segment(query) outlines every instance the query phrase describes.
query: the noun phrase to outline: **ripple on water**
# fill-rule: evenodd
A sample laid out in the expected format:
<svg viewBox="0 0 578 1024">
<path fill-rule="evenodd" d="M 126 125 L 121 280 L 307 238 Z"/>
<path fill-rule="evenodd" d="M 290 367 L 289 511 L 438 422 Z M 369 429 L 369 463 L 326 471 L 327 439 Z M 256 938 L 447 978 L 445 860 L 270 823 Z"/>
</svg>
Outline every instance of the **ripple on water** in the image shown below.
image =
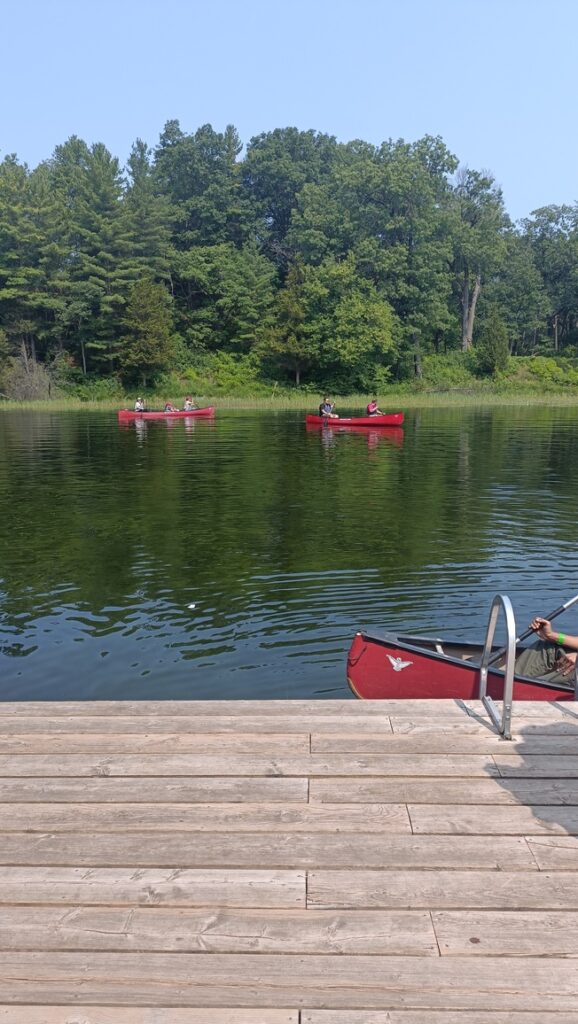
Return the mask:
<svg viewBox="0 0 578 1024">
<path fill-rule="evenodd" d="M 306 433 L 301 414 L 218 415 L 213 423 L 148 424 L 146 431 L 119 430 L 114 414 L 1 416 L 0 426 L 0 696 L 81 698 L 345 696 L 345 655 L 353 632 L 364 625 L 469 637 L 483 636 L 492 597 L 499 591 L 511 595 L 522 629 L 536 611 L 548 611 L 576 590 L 576 476 L 568 471 L 578 439 L 578 413 L 492 410 L 486 413 L 430 410 L 408 415 L 403 433 L 392 442 L 367 435 Z"/>
</svg>

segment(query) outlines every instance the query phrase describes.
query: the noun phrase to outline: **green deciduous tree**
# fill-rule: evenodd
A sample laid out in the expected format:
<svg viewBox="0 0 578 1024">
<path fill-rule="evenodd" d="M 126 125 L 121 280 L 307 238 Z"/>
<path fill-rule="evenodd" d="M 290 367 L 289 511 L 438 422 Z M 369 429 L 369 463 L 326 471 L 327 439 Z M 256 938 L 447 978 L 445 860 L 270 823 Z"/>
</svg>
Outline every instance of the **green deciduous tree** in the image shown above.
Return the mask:
<svg viewBox="0 0 578 1024">
<path fill-rule="evenodd" d="M 449 177 L 458 163 L 439 138 L 426 137 L 414 144 L 390 141 L 377 148 L 358 142 L 339 147 L 328 179 L 321 185 L 306 185 L 301 192 L 287 238 L 290 244 L 306 261 L 320 262 L 329 255 L 341 260 L 353 252 L 359 273 L 370 280 L 384 299 L 392 306 L 400 322 L 403 347 L 415 348 L 420 338 L 429 346 L 439 347 L 441 337 L 445 339 L 452 325 L 451 295 L 452 285 L 451 265 L 453 252 L 447 206 L 450 193 Z"/>
<path fill-rule="evenodd" d="M 513 354 L 525 354 L 534 350 L 541 334 L 545 333 L 551 305 L 542 275 L 538 269 L 529 239 L 511 230 L 505 237 L 505 258 L 499 272 L 487 281 L 484 292 L 489 305 L 499 312 L 500 319 L 506 326 L 510 342 L 510 348 Z"/>
<path fill-rule="evenodd" d="M 573 337 L 578 321 L 578 203 L 573 206 L 548 206 L 534 212 L 531 218 L 524 222 L 524 233 L 531 246 L 535 263 L 542 276 L 550 305 L 549 315 L 552 346 L 555 351 Z"/>
<path fill-rule="evenodd" d="M 490 276 L 498 272 L 504 261 L 506 253 L 504 234 L 509 222 L 504 210 L 501 190 L 497 188 L 491 175 L 464 168 L 458 175 L 450 208 L 452 217 L 451 230 L 454 252 L 454 263 L 455 285 L 459 300 L 462 326 L 462 351 L 468 351 L 472 344 L 477 303 L 484 283 Z"/>
<path fill-rule="evenodd" d="M 237 161 L 241 146 L 238 134 L 232 124 L 219 134 L 208 123 L 189 136 L 182 132 L 178 120 L 168 121 L 155 151 L 155 177 L 158 189 L 167 199 L 173 208 L 175 227 L 174 243 L 180 249 L 188 249 L 193 246 L 212 245 L 231 241 L 240 245 L 248 236 L 248 222 L 249 210 L 241 189 L 240 167 Z"/>
<path fill-rule="evenodd" d="M 253 208 L 258 238 L 266 247 L 269 254 L 278 266 L 285 269 L 292 254 L 286 240 L 293 212 L 296 208 L 299 194 L 307 183 L 321 183 L 328 175 L 335 157 L 337 144 L 333 137 L 313 131 L 301 131 L 293 126 L 261 134 L 251 139 L 243 165 L 242 173 L 245 190 Z"/>
<path fill-rule="evenodd" d="M 372 283 L 358 274 L 353 256 L 340 264 L 331 258 L 318 266 L 294 265 L 289 271 L 285 285 L 278 297 L 277 325 L 262 348 L 262 354 L 294 375 L 295 381 L 298 385 L 304 372 L 313 371 L 315 375 L 340 377 L 352 386 L 370 386 L 379 370 L 386 373 L 395 353 L 396 319 L 389 304 L 381 297 Z"/>
<path fill-rule="evenodd" d="M 175 274 L 179 282 L 179 294 L 182 300 L 179 327 L 194 350 L 222 348 L 226 351 L 248 352 L 260 339 L 271 323 L 275 270 L 269 261 L 259 253 L 255 245 L 250 243 L 239 249 L 229 242 L 214 246 L 197 246 L 185 252 L 176 252 L 174 259 Z"/>
</svg>

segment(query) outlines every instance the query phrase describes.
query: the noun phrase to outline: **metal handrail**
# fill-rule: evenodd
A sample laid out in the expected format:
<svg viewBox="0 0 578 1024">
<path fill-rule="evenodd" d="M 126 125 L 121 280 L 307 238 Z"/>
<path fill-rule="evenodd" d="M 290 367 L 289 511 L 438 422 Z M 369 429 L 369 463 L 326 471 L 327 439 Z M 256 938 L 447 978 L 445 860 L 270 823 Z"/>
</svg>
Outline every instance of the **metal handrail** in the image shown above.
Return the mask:
<svg viewBox="0 0 578 1024">
<path fill-rule="evenodd" d="M 487 711 L 493 723 L 505 739 L 511 739 L 511 725 L 514 673 L 514 668 L 516 652 L 516 628 L 513 608 L 509 597 L 499 594 L 494 597 L 490 612 L 484 647 L 480 663 L 479 697 Z M 504 686 L 501 716 L 493 699 L 487 695 L 488 666 L 495 658 L 490 658 L 495 630 L 500 607 L 503 609 L 505 617 L 507 644 L 504 650 L 506 657 L 504 677 Z"/>
</svg>

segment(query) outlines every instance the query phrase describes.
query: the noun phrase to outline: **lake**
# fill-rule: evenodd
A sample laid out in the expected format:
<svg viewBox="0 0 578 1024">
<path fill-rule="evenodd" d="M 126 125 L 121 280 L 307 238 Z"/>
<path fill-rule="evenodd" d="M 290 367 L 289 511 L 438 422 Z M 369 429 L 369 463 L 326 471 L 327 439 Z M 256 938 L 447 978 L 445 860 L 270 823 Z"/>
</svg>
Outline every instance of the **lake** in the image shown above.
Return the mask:
<svg viewBox="0 0 578 1024">
<path fill-rule="evenodd" d="M 115 412 L 1 412 L 0 417 L 0 700 L 335 698 L 346 698 L 345 659 L 351 636 L 361 626 L 387 627 L 475 639 L 483 637 L 492 596 L 499 591 L 512 597 L 520 632 L 535 613 L 543 614 L 577 592 L 578 409 L 550 407 L 410 410 L 403 430 L 336 431 L 306 428 L 302 412 L 218 413 L 214 421 L 184 420 L 118 425 Z M 562 620 L 566 631 L 578 633 L 577 615 L 572 611 Z"/>
</svg>

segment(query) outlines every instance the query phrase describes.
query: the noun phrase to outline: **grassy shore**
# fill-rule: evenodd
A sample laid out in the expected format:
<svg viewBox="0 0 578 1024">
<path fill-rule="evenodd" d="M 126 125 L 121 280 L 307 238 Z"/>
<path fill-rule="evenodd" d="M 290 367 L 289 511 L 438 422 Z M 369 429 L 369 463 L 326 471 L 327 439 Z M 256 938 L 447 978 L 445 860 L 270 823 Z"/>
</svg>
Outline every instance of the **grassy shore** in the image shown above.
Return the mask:
<svg viewBox="0 0 578 1024">
<path fill-rule="evenodd" d="M 379 406 L 388 412 L 417 408 L 495 407 L 504 406 L 556 406 L 573 407 L 578 406 L 578 393 L 530 392 L 503 393 L 456 391 L 423 392 L 412 394 L 392 391 L 378 397 Z M 243 397 L 220 395 L 196 396 L 198 406 L 215 405 L 222 411 L 315 411 L 321 396 L 299 393 L 283 393 L 267 397 Z M 115 411 L 120 408 L 133 408 L 134 398 L 87 401 L 72 397 L 61 397 L 50 400 L 0 401 L 0 412 L 19 410 L 60 412 L 73 411 Z M 367 395 L 354 394 L 335 398 L 337 410 L 358 411 L 362 413 L 369 399 Z M 163 409 L 164 398 L 150 395 L 147 400 L 148 409 Z"/>
</svg>

